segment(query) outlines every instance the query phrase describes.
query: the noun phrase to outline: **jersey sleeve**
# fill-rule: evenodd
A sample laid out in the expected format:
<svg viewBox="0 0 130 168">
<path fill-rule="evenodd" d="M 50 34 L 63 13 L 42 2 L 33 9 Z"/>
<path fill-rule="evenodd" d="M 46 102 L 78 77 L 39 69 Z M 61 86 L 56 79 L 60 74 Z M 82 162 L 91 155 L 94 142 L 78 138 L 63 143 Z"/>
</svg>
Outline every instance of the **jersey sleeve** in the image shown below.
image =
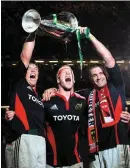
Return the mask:
<svg viewBox="0 0 130 168">
<path fill-rule="evenodd" d="M 21 59 L 20 59 L 17 64 L 13 72 L 13 75 L 10 83 L 10 87 L 8 97 L 9 95 L 8 99 L 10 99 L 11 96 L 13 91 L 14 91 L 17 84 L 20 80 L 25 78 L 25 76 L 27 69 Z"/>
<path fill-rule="evenodd" d="M 87 99 L 91 90 L 89 88 L 85 88 L 87 89 L 83 89 L 75 92 L 86 98 Z"/>
<path fill-rule="evenodd" d="M 119 64 L 114 64 L 116 65 L 112 68 L 107 68 L 107 70 L 109 77 L 109 82 L 113 84 L 113 85 L 117 90 L 120 95 L 122 100 L 123 110 L 124 110 L 126 106 L 126 102 L 125 87 L 124 81 L 122 75 L 122 74 L 118 65 Z"/>
<path fill-rule="evenodd" d="M 15 85 L 20 79 L 25 78 L 25 76 L 27 69 L 21 59 L 20 59 L 17 64 L 14 70 L 14 74 L 12 78 L 12 85 Z"/>
<path fill-rule="evenodd" d="M 118 65 L 119 64 L 114 64 L 116 65 L 112 68 L 107 68 L 107 70 L 109 77 L 110 82 L 116 87 L 123 85 L 124 85 L 124 83 L 123 79 L 122 74 Z"/>
<path fill-rule="evenodd" d="M 17 93 L 17 89 L 15 87 L 15 89 L 12 93 L 10 97 L 9 106 L 10 106 L 10 110 L 15 111 L 15 113 L 14 118 L 10 121 L 8 122 L 10 126 L 10 130 L 11 129 L 16 132 L 17 135 L 20 135 L 26 132 L 25 126 L 24 125 L 20 119 L 16 114 L 17 114 L 16 108 L 15 107 L 17 106 L 15 106 L 17 102 L 15 101 L 17 101 L 16 98 Z M 19 111 L 20 113 L 20 108 Z"/>
</svg>

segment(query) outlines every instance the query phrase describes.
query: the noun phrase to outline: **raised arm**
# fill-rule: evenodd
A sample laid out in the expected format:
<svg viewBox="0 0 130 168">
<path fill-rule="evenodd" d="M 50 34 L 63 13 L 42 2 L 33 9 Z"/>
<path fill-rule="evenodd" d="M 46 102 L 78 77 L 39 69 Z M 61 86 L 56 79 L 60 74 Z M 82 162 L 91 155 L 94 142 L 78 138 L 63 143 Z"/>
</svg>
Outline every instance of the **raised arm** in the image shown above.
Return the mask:
<svg viewBox="0 0 130 168">
<path fill-rule="evenodd" d="M 22 61 L 27 69 L 28 66 L 30 61 L 30 60 L 32 56 L 33 51 L 35 46 L 35 41 L 36 33 L 34 32 L 35 33 L 31 33 L 27 38 L 23 46 L 23 48 L 20 56 Z"/>
<path fill-rule="evenodd" d="M 89 32 L 88 39 L 90 40 L 94 47 L 101 57 L 105 62 L 105 66 L 109 68 L 113 68 L 115 64 L 115 61 L 110 51 L 98 40 L 97 40 L 95 36 L 90 33 Z M 80 27 L 80 31 L 81 35 L 83 32 L 85 34 L 86 33 L 86 29 L 89 29 L 86 27 Z"/>
</svg>

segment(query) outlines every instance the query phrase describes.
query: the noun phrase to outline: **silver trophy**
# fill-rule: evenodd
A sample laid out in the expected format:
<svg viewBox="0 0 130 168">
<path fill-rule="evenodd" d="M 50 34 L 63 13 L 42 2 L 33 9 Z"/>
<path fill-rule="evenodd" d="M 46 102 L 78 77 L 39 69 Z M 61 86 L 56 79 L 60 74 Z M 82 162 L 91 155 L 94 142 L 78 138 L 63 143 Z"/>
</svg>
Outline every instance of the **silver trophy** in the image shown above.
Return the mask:
<svg viewBox="0 0 130 168">
<path fill-rule="evenodd" d="M 23 15 L 22 22 L 22 26 L 25 31 L 29 33 L 31 33 L 37 30 L 37 35 L 43 36 L 44 35 L 48 35 L 54 38 L 62 40 L 66 42 L 70 40 L 71 35 L 76 31 L 78 27 L 78 23 L 77 19 L 72 13 L 68 12 L 62 12 L 58 14 L 53 14 L 45 17 L 41 17 L 39 13 L 35 10 L 34 9 L 30 9 Z"/>
</svg>

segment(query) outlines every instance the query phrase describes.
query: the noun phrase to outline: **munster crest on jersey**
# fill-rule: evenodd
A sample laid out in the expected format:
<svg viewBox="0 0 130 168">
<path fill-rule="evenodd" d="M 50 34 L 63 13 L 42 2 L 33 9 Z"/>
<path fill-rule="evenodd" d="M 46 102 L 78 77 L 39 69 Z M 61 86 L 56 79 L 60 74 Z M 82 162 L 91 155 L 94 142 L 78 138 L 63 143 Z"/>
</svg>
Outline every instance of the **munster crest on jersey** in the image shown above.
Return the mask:
<svg viewBox="0 0 130 168">
<path fill-rule="evenodd" d="M 75 110 L 80 110 L 82 107 L 82 103 L 78 103 L 77 105 L 76 103 Z"/>
</svg>

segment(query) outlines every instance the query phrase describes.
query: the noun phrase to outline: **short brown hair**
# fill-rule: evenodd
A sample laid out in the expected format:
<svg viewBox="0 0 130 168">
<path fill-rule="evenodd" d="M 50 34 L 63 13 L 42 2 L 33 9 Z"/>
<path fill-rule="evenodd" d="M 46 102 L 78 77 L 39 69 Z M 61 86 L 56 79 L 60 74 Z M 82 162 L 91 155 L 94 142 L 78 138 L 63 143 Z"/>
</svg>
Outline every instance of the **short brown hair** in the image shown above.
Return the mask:
<svg viewBox="0 0 130 168">
<path fill-rule="evenodd" d="M 28 70 L 29 65 L 32 64 L 36 65 L 36 66 L 38 69 L 39 71 L 39 67 L 38 64 L 34 61 L 36 60 L 31 59 L 27 68 Z"/>
</svg>

